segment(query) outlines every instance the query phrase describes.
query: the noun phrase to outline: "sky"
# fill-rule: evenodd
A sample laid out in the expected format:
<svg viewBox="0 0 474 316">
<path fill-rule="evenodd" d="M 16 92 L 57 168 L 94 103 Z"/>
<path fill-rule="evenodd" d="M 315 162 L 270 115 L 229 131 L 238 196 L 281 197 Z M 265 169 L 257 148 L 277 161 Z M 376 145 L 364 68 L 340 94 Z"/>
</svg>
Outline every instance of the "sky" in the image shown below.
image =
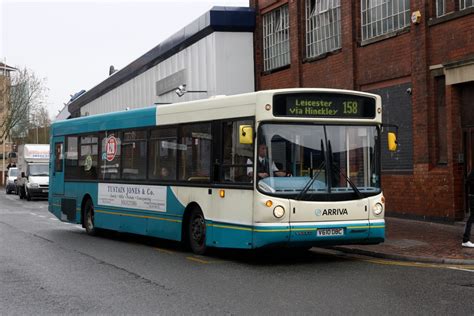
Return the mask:
<svg viewBox="0 0 474 316">
<path fill-rule="evenodd" d="M 83 89 L 88 90 L 107 78 L 110 64 L 117 69 L 121 69 L 200 16 L 214 6 L 248 6 L 248 0 L 145 0 L 138 1 L 108 0 L 52 0 L 48 1 L 32 0 L 0 0 L 0 61 L 17 68 L 27 68 L 33 71 L 37 77 L 43 79 L 47 90 L 45 102 L 52 119 L 56 116 L 73 94 Z"/>
</svg>

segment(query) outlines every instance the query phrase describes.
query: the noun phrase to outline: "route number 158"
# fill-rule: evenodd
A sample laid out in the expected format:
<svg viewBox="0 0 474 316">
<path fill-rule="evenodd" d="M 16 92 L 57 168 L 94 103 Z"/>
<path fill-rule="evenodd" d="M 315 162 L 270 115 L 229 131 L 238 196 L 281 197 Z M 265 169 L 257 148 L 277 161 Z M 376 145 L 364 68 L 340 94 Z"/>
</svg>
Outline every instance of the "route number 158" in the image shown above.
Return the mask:
<svg viewBox="0 0 474 316">
<path fill-rule="evenodd" d="M 343 113 L 346 114 L 357 114 L 358 112 L 358 103 L 355 101 L 345 101 L 347 102 L 343 102 L 343 108 L 344 106 Z"/>
</svg>

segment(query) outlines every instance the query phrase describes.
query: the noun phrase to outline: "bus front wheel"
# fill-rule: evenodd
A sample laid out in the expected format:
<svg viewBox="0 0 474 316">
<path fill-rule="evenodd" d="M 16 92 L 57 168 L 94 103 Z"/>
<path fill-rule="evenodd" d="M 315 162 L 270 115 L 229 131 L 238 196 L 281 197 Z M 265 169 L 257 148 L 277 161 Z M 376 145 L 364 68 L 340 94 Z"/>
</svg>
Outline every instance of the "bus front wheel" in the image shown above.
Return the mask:
<svg viewBox="0 0 474 316">
<path fill-rule="evenodd" d="M 201 210 L 197 208 L 193 209 L 189 218 L 188 226 L 188 230 L 189 244 L 193 253 L 201 255 L 205 253 L 207 249 L 206 244 L 206 228 L 205 219 Z"/>
<path fill-rule="evenodd" d="M 84 226 L 86 230 L 87 234 L 94 236 L 97 234 L 97 228 L 95 228 L 94 219 L 94 206 L 91 199 L 89 199 L 85 202 L 84 207 Z"/>
</svg>

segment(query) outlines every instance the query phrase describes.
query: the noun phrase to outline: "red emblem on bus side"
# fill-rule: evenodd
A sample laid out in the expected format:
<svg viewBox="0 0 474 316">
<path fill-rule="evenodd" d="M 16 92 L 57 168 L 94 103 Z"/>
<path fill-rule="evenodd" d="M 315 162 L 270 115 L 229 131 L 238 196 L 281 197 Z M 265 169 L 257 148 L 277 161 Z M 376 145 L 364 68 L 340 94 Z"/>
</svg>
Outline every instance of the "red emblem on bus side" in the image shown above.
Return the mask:
<svg viewBox="0 0 474 316">
<path fill-rule="evenodd" d="M 113 136 L 111 136 L 107 138 L 106 149 L 106 160 L 110 162 L 110 161 L 114 160 L 115 157 L 117 152 L 117 141 L 115 137 Z"/>
</svg>

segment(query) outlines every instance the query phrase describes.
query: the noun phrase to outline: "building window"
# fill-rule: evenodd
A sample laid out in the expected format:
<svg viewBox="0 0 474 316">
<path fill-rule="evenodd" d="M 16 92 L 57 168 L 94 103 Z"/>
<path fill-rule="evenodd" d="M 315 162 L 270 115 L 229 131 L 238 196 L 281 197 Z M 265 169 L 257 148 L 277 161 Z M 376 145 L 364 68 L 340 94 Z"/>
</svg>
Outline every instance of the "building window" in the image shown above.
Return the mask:
<svg viewBox="0 0 474 316">
<path fill-rule="evenodd" d="M 446 5 L 445 0 L 437 0 L 436 3 L 436 16 L 439 17 L 445 15 L 446 11 Z"/>
<path fill-rule="evenodd" d="M 460 0 L 460 10 L 462 10 L 466 9 L 470 7 L 474 7 L 474 0 Z"/>
<path fill-rule="evenodd" d="M 398 132 L 397 139 L 399 143 L 399 147 L 395 153 L 388 151 L 387 136 L 387 132 L 391 130 L 385 127 L 381 134 L 381 155 L 382 171 L 395 172 L 402 171 L 409 171 L 413 170 L 413 130 L 412 107 L 412 102 L 411 95 L 407 94 L 407 89 L 412 88 L 411 83 L 402 83 L 402 84 L 390 86 L 368 91 L 382 96 L 383 112 L 383 124 L 394 124 L 399 127 Z"/>
<path fill-rule="evenodd" d="M 361 0 L 362 30 L 362 39 L 366 40 L 392 32 L 403 28 L 409 26 L 410 20 L 410 0 Z"/>
<path fill-rule="evenodd" d="M 269 71 L 290 64 L 289 26 L 289 20 L 288 5 L 285 5 L 268 13 L 263 16 L 263 39 L 264 61 L 264 71 Z"/>
<path fill-rule="evenodd" d="M 306 0 L 306 54 L 307 58 L 315 57 L 334 50 L 341 48 L 341 17 L 340 0 Z"/>
</svg>

